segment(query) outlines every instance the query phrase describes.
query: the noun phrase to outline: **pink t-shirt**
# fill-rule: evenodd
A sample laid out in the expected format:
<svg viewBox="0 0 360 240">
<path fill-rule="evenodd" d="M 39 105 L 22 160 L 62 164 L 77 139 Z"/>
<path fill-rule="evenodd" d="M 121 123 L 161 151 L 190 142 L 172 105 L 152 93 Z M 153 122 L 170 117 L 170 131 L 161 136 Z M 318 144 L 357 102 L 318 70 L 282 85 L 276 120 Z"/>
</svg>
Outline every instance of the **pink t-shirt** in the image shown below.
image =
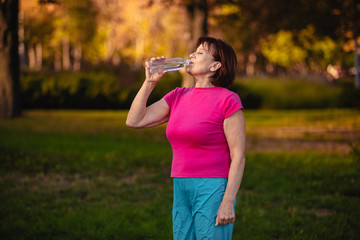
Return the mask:
<svg viewBox="0 0 360 240">
<path fill-rule="evenodd" d="M 227 89 L 221 87 L 201 88 L 189 87 L 191 88 L 176 88 L 163 97 L 170 107 L 170 116 L 166 130 L 166 134 L 172 147 L 173 153 L 173 157 L 171 173 L 171 177 L 188 178 L 227 178 L 230 166 L 230 153 L 223 128 L 223 124 L 224 120 L 238 110 L 243 108 L 239 96 L 235 93 Z"/>
</svg>

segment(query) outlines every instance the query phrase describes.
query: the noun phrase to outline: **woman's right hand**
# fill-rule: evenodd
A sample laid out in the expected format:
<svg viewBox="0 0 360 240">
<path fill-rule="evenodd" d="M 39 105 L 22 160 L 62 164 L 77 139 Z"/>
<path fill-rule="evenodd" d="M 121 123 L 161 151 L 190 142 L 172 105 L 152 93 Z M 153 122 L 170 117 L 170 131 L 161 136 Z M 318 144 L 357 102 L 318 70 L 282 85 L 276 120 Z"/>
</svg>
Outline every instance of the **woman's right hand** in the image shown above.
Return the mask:
<svg viewBox="0 0 360 240">
<path fill-rule="evenodd" d="M 161 57 L 153 57 L 148 61 L 145 62 L 145 74 L 146 78 L 145 81 L 153 84 L 156 85 L 160 80 L 167 72 L 166 70 L 163 71 L 159 73 L 158 72 L 154 73 L 150 73 L 150 61 L 158 61 L 158 62 L 166 60 L 164 56 Z"/>
<path fill-rule="evenodd" d="M 133 128 L 145 128 L 150 127 L 157 126 L 168 121 L 170 109 L 167 103 L 164 98 L 161 99 L 154 103 L 149 106 L 146 105 L 148 98 L 155 86 L 160 80 L 168 71 L 163 71 L 159 73 L 150 73 L 150 62 L 146 60 L 145 65 L 145 70 L 146 78 L 138 92 L 135 97 L 132 103 L 127 116 L 126 125 Z M 149 60 L 152 61 L 163 61 L 166 57 L 154 57 Z"/>
</svg>

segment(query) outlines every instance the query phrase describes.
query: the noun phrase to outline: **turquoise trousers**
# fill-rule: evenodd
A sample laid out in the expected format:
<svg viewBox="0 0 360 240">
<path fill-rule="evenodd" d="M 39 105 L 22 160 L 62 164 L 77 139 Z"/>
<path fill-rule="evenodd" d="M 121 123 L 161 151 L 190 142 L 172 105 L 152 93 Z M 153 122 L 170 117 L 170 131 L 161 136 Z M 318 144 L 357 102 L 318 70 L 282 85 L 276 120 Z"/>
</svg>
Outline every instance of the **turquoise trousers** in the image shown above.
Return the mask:
<svg viewBox="0 0 360 240">
<path fill-rule="evenodd" d="M 231 240 L 233 231 L 233 224 L 223 225 L 219 225 L 215 227 L 215 223 L 218 210 L 225 192 L 227 182 L 227 178 L 173 178 L 174 193 L 173 208 L 172 214 L 173 220 L 173 240 Z"/>
</svg>

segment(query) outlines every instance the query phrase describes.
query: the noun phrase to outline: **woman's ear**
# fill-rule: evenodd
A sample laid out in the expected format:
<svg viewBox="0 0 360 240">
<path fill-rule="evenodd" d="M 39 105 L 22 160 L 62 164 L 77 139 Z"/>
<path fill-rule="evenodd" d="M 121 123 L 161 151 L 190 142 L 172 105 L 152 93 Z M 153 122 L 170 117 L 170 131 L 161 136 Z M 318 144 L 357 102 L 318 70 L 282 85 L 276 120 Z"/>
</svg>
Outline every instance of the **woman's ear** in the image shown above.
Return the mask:
<svg viewBox="0 0 360 240">
<path fill-rule="evenodd" d="M 215 62 L 214 62 L 212 67 L 210 68 L 210 72 L 211 71 L 215 72 L 216 71 L 221 67 L 221 63 L 217 61 Z"/>
</svg>

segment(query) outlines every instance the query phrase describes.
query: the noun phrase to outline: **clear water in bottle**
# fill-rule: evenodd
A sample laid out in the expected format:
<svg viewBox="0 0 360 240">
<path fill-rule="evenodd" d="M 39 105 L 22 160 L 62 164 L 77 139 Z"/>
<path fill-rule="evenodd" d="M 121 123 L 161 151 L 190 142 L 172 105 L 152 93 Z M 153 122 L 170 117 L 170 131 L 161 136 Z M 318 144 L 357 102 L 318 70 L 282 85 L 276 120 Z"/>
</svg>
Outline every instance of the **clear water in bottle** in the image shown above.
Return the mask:
<svg viewBox="0 0 360 240">
<path fill-rule="evenodd" d="M 190 61 L 189 59 L 185 59 L 177 57 L 178 58 L 170 58 L 159 61 L 150 61 L 150 73 L 156 73 L 156 72 L 160 73 L 164 70 L 170 71 L 174 71 L 182 69 L 184 67 L 189 65 Z"/>
</svg>

